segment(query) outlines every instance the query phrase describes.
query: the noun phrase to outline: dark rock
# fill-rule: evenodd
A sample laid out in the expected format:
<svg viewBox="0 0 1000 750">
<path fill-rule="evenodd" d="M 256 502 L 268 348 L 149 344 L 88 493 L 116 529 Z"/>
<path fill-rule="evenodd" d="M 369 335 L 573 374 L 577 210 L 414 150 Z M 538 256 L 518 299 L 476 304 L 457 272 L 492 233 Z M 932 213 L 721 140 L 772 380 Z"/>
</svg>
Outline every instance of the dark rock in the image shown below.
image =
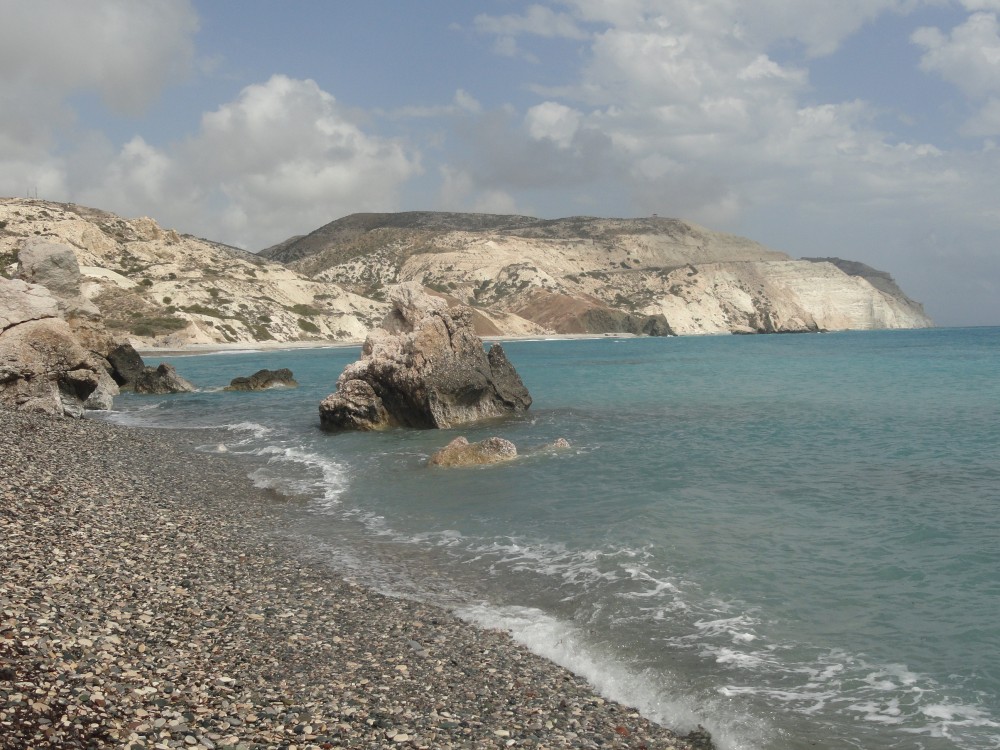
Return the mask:
<svg viewBox="0 0 1000 750">
<path fill-rule="evenodd" d="M 144 372 L 132 386 L 135 393 L 142 394 L 160 395 L 174 393 L 193 392 L 195 388 L 192 384 L 178 374 L 172 364 L 162 363 L 155 368 L 146 367 Z"/>
<path fill-rule="evenodd" d="M 529 409 L 531 396 L 500 346 L 495 344 L 487 356 L 481 340 L 472 329 L 472 310 L 464 305 L 449 309 L 445 301 L 426 294 L 418 284 L 401 284 L 392 294 L 393 308 L 381 327 L 370 332 L 363 347 L 361 359 L 345 368 L 337 382 L 337 390 L 320 404 L 321 425 L 328 429 L 377 429 L 395 425 L 422 428 L 443 428 L 487 418 L 507 415 Z"/>
<path fill-rule="evenodd" d="M 136 350 L 128 342 L 115 347 L 109 352 L 107 359 L 112 369 L 111 375 L 120 388 L 140 394 L 162 395 L 171 393 L 190 392 L 195 390 L 194 386 L 176 373 L 175 367 L 164 362 L 154 369 L 146 365 Z"/>
<path fill-rule="evenodd" d="M 638 335 L 661 336 L 669 336 L 674 334 L 663 314 L 651 315 L 646 316 L 627 313 L 609 308 L 600 308 L 596 307 L 588 310 L 580 316 L 582 324 L 585 330 L 591 333 L 626 333 Z"/>
<path fill-rule="evenodd" d="M 382 402 L 373 389 L 366 381 L 356 379 L 346 381 L 338 387 L 337 392 L 327 397 L 320 405 L 320 413 L 322 425 L 328 428 L 344 428 L 349 425 L 351 429 L 366 431 L 382 429 L 390 425 L 392 421 Z"/>
<path fill-rule="evenodd" d="M 118 345 L 111 350 L 106 357 L 112 369 L 112 377 L 119 386 L 130 386 L 139 379 L 146 367 L 142 358 L 131 344 L 124 343 Z"/>
<path fill-rule="evenodd" d="M 258 391 L 278 386 L 289 387 L 295 387 L 299 384 L 294 380 L 292 371 L 286 367 L 276 370 L 262 369 L 248 377 L 239 377 L 232 379 L 230 384 L 224 390 L 241 391 Z"/>
</svg>

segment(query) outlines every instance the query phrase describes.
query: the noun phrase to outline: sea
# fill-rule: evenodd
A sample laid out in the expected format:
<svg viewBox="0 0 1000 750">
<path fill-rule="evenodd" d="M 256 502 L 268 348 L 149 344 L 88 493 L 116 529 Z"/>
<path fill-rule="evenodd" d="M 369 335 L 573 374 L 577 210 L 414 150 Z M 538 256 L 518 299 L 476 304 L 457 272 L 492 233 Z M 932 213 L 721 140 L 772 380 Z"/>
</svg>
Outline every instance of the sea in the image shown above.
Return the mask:
<svg viewBox="0 0 1000 750">
<path fill-rule="evenodd" d="M 237 352 L 168 358 L 199 391 L 169 396 L 121 395 L 108 419 L 132 425 L 204 431 L 200 449 L 241 461 L 256 485 L 271 490 L 285 534 L 338 573 L 382 592 L 439 604 L 478 626 L 508 629 L 518 641 L 588 679 L 601 694 L 636 707 L 652 720 L 681 729 L 706 726 L 721 750 L 828 749 L 983 750 L 1000 748 L 1000 328 L 942 329 L 779 335 L 509 341 L 502 344 L 535 400 L 525 415 L 456 429 L 331 434 L 320 431 L 317 408 L 359 347 Z M 509 464 L 446 470 L 426 465 L 429 455 L 460 434 L 473 441 L 497 434 L 515 442 L 521 455 Z M 291 368 L 300 387 L 249 393 L 223 391 L 233 377 L 281 367 Z M 546 447 L 561 436 L 571 442 L 568 451 Z"/>
</svg>

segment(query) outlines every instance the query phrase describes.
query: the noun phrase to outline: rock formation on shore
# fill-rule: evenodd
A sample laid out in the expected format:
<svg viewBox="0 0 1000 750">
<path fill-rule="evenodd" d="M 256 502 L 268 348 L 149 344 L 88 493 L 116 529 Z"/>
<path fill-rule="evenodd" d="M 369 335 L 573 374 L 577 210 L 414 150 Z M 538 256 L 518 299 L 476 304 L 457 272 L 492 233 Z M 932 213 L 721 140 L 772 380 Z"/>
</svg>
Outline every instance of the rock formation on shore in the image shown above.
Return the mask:
<svg viewBox="0 0 1000 750">
<path fill-rule="evenodd" d="M 21 245 L 16 279 L 0 278 L 0 403 L 14 409 L 80 417 L 85 409 L 109 409 L 121 387 L 132 387 L 138 392 L 162 393 L 194 390 L 192 386 L 177 375 L 169 365 L 148 369 L 130 344 L 118 345 L 106 328 L 101 311 L 81 294 L 81 272 L 73 249 L 61 243 L 32 238 Z"/>
<path fill-rule="evenodd" d="M 418 284 L 404 284 L 393 290 L 391 311 L 381 327 L 372 331 L 365 342 L 360 360 L 347 366 L 337 381 L 337 390 L 320 404 L 321 425 L 327 429 L 380 429 L 391 426 L 443 428 L 487 418 L 507 415 L 526 410 L 532 404 L 530 395 L 500 346 L 496 344 L 486 353 L 472 326 L 472 310 L 463 306 L 449 308 L 444 300 L 424 294 Z"/>
<path fill-rule="evenodd" d="M 192 384 L 178 374 L 173 366 L 163 362 L 156 367 L 147 366 L 141 357 L 131 344 L 123 343 L 113 348 L 107 356 L 112 369 L 112 376 L 122 390 L 130 390 L 138 394 L 161 395 L 175 393 L 193 392 L 195 388 Z"/>
<path fill-rule="evenodd" d="M 45 288 L 19 280 L 0 279 L 0 404 L 13 409 L 79 417 L 83 414 L 84 403 L 98 387 L 105 372 L 95 357 L 81 346 L 68 323 L 57 316 L 58 302 Z"/>
</svg>

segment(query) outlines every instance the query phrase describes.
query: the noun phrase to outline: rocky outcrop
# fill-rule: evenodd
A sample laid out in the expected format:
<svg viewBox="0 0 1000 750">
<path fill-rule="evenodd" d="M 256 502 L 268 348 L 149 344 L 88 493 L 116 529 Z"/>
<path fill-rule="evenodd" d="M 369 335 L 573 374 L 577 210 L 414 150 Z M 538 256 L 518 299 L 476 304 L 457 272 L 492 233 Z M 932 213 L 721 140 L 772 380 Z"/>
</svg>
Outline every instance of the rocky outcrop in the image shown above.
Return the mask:
<svg viewBox="0 0 1000 750">
<path fill-rule="evenodd" d="M 481 340 L 473 331 L 471 310 L 463 306 L 449 308 L 445 300 L 427 295 L 418 284 L 406 284 L 395 289 L 391 300 L 393 307 L 380 329 L 372 330 L 365 342 L 360 360 L 347 366 L 337 381 L 337 390 L 320 404 L 321 425 L 327 429 L 379 429 L 391 426 L 443 428 L 491 417 L 498 417 L 526 410 L 532 404 L 530 395 L 500 346 L 496 343 L 486 354 Z"/>
<path fill-rule="evenodd" d="M 262 369 L 247 377 L 237 377 L 231 380 L 230 385 L 223 390 L 234 391 L 259 391 L 275 387 L 297 387 L 298 383 L 294 379 L 292 371 L 286 367 L 276 370 Z"/>
<path fill-rule="evenodd" d="M 10 280 L 0 277 L 0 333 L 20 324 L 33 320 L 41 320 L 58 317 L 58 303 L 47 289 L 21 280 Z"/>
<path fill-rule="evenodd" d="M 148 218 L 125 219 L 107 212 L 73 204 L 18 198 L 0 198 L 0 274 L 6 271 L 11 260 L 18 259 L 19 273 L 46 274 L 46 286 L 57 276 L 73 277 L 72 270 L 55 265 L 36 267 L 24 250 L 33 243 L 62 245 L 76 255 L 84 304 L 76 305 L 80 316 L 85 318 L 92 303 L 103 313 L 103 324 L 117 341 L 127 338 L 137 345 L 174 348 L 192 344 L 340 339 L 358 341 L 387 314 L 386 302 L 350 294 L 333 282 L 308 278 L 286 267 L 237 248 L 164 229 Z M 71 313 L 63 314 L 75 328 Z"/>
<path fill-rule="evenodd" d="M 428 461 L 429 466 L 452 467 L 495 464 L 512 460 L 517 457 L 517 449 L 511 441 L 498 437 L 491 437 L 475 443 L 471 443 L 464 437 L 459 436 L 443 448 L 433 454 Z"/>
<path fill-rule="evenodd" d="M 71 246 L 66 244 L 36 237 L 25 240 L 18 254 L 18 277 L 30 283 L 41 285 L 48 289 L 57 300 L 63 317 L 100 319 L 101 315 L 98 307 L 81 295 L 82 276 L 77 258 Z"/>
<path fill-rule="evenodd" d="M 141 356 L 130 344 L 124 343 L 117 346 L 109 352 L 107 358 L 112 370 L 112 376 L 121 389 L 133 391 L 138 394 L 161 395 L 173 393 L 193 392 L 195 388 L 192 384 L 178 374 L 173 366 L 163 362 L 155 368 L 146 365 Z"/>
<path fill-rule="evenodd" d="M 90 353 L 90 364 L 98 374 L 98 386 L 85 400 L 84 407 L 88 409 L 110 409 L 119 389 L 110 376 L 110 369 L 103 355 L 113 346 L 113 339 L 106 329 L 99 309 L 82 295 L 82 277 L 76 256 L 71 246 L 39 237 L 31 237 L 26 240 L 18 251 L 17 280 L 47 291 L 55 303 L 54 314 L 67 322 L 76 342 Z"/>
<path fill-rule="evenodd" d="M 0 404 L 12 409 L 78 417 L 82 415 L 85 401 L 97 389 L 104 371 L 91 353 L 80 345 L 69 325 L 55 314 L 59 305 L 45 288 L 18 280 L 0 279 L 0 379 Z"/>
</svg>

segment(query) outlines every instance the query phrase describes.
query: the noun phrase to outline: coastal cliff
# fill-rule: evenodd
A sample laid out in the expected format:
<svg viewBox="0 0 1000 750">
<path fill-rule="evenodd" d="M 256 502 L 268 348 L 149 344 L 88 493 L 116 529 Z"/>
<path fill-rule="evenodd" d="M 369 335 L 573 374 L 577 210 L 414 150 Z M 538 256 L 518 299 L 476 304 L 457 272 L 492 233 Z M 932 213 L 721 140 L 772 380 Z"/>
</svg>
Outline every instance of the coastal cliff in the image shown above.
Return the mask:
<svg viewBox="0 0 1000 750">
<path fill-rule="evenodd" d="M 75 254 L 82 276 L 80 305 L 100 316 L 110 335 L 138 346 L 181 347 L 196 344 L 331 341 L 359 342 L 388 314 L 390 290 L 399 284 L 416 282 L 454 305 L 469 305 L 477 336 L 614 333 L 644 335 L 795 332 L 828 330 L 931 327 L 923 308 L 904 294 L 888 274 L 859 262 L 832 258 L 796 259 L 743 237 L 712 231 L 678 219 L 604 219 L 585 216 L 545 221 L 526 216 L 424 212 L 351 215 L 255 254 L 161 227 L 151 218 L 124 219 L 101 210 L 40 200 L 0 198 L 0 274 L 10 277 L 19 272 L 19 254 L 32 240 L 66 245 Z"/>
<path fill-rule="evenodd" d="M 546 221 L 523 216 L 414 212 L 391 214 L 356 214 L 331 223 L 308 235 L 292 239 L 260 253 L 317 280 L 335 282 L 362 296 L 384 298 L 386 287 L 414 280 L 457 303 L 472 305 L 478 313 L 477 329 L 482 335 L 520 332 L 672 334 L 785 332 L 826 330 L 929 327 L 932 323 L 919 304 L 908 298 L 886 273 L 855 262 L 836 259 L 795 259 L 745 238 L 706 229 L 684 221 L 656 217 L 637 219 L 570 218 Z"/>
</svg>

